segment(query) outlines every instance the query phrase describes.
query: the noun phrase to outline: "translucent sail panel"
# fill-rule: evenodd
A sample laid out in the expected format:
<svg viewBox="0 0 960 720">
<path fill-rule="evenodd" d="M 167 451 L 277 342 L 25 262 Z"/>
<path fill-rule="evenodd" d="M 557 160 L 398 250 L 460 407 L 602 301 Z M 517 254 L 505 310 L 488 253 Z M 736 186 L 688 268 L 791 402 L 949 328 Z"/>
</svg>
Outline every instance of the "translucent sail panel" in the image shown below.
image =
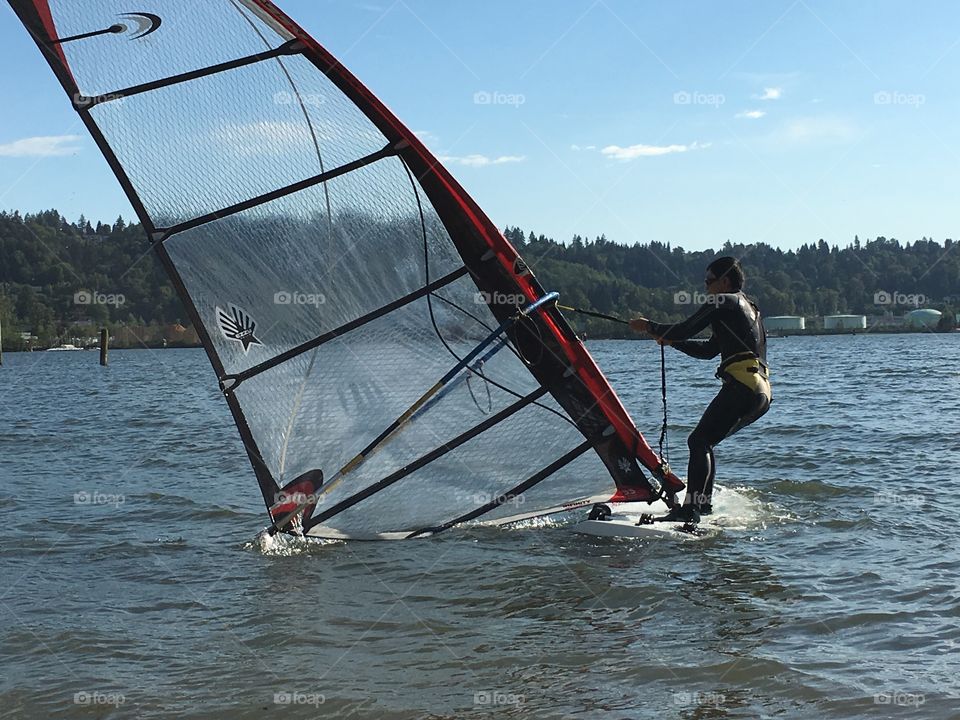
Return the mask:
<svg viewBox="0 0 960 720">
<path fill-rule="evenodd" d="M 292 38 L 289 33 L 251 9 L 255 4 L 229 0 L 144 0 L 133 3 L 123 0 L 49 0 L 39 0 L 38 6 L 48 5 L 58 38 L 69 38 L 111 28 L 120 30 L 62 43 L 61 48 L 82 94 L 89 96 L 99 95 L 234 60 L 278 46 Z"/>
<path fill-rule="evenodd" d="M 146 0 L 134 9 L 111 0 L 10 0 L 38 41 L 117 174 L 171 275 L 225 387 L 242 436 L 278 483 L 319 467 L 330 477 L 382 432 L 499 325 L 487 303 L 495 303 L 496 317 L 508 318 L 542 292 L 536 284 L 498 265 L 513 252 L 469 199 L 401 125 L 320 47 L 296 40 L 271 16 L 281 14 L 264 0 Z M 425 493 L 455 486 L 493 495 L 554 460 L 582 444 L 580 433 L 556 407 L 514 405 L 529 394 L 555 391 L 592 439 L 607 428 L 610 409 L 596 410 L 609 389 L 600 377 L 585 377 L 587 389 L 541 388 L 535 378 L 557 377 L 571 361 L 583 376 L 592 366 L 579 345 L 569 345 L 566 325 L 524 319 L 510 334 L 523 348 L 503 347 L 449 385 L 326 499 L 328 504 L 344 500 L 459 437 L 463 440 L 432 476 L 429 465 L 409 474 Z M 447 521 L 439 513 L 472 508 L 462 491 L 434 516 L 383 519 L 378 525 Z M 523 417 L 530 440 L 497 472 L 478 469 L 481 456 L 492 465 L 503 458 L 502 449 L 522 435 Z M 629 464 L 622 446 L 597 446 L 613 470 Z M 271 504 L 273 483 L 257 460 L 257 475 L 266 501 Z M 556 430 L 556 446 L 543 439 L 539 425 Z M 417 167 L 430 191 L 429 198 L 408 168 Z M 445 228 L 456 228 L 456 245 Z M 488 294 L 479 296 L 476 277 Z"/>
<path fill-rule="evenodd" d="M 308 470 L 321 468 L 330 477 L 394 422 L 458 363 L 433 329 L 427 299 L 420 299 L 352 332 L 249 379 L 237 388 L 236 395 L 266 464 L 277 481 L 289 480 Z M 449 383 L 437 400 L 429 405 L 353 473 L 351 482 L 333 491 L 331 502 L 378 480 L 491 417 L 540 387 L 525 366 L 506 346 L 488 358 L 483 367 L 483 374 L 503 387 L 498 387 L 466 371 Z M 463 338 L 450 348 L 470 351 L 480 340 Z"/>
<path fill-rule="evenodd" d="M 426 286 L 428 271 L 432 282 L 462 268 L 462 263 L 439 221 L 430 214 L 426 234 L 409 176 L 399 159 L 388 158 L 328 182 L 230 217 L 174 235 L 164 243 L 228 373 L 249 368 L 377 310 Z M 240 308 L 256 323 L 256 344 L 244 345 L 222 333 L 218 311 L 232 306 Z M 477 288 L 465 277 L 466 288 L 454 293 L 496 326 L 490 311 L 477 303 Z M 480 340 L 485 327 L 465 316 L 456 320 L 457 330 L 467 338 Z M 417 319 L 417 331 L 432 333 L 428 312 Z"/>
<path fill-rule="evenodd" d="M 91 112 L 125 169 L 155 225 L 167 227 L 220 210 L 345 165 L 384 148 L 388 141 L 369 120 L 306 59 L 301 56 L 270 60 L 95 106 Z"/>
<path fill-rule="evenodd" d="M 596 452 L 591 449 L 556 472 L 535 487 L 523 494 L 523 498 L 504 505 L 483 516 L 480 520 L 492 520 L 549 507 L 557 506 L 574 499 L 603 493 L 614 490 L 614 483 L 609 472 Z M 539 400 L 539 405 L 552 410 L 559 415 L 569 419 L 568 414 L 563 410 L 553 397 L 549 396 Z M 550 450 L 554 455 L 550 460 L 560 457 L 567 449 L 554 448 Z M 551 437 L 548 433 L 543 441 L 549 443 Z"/>
<path fill-rule="evenodd" d="M 515 487 L 583 442 L 583 436 L 566 421 L 539 407 L 533 406 L 519 412 L 430 464 L 326 520 L 321 524 L 348 533 L 370 533 L 418 530 L 447 522 L 486 504 Z M 539 510 L 578 497 L 604 492 L 612 487 L 610 476 L 593 451 L 588 449 L 581 462 L 567 466 L 509 502 L 485 519 Z M 335 507 L 335 500 L 328 500 L 316 513 Z"/>
<path fill-rule="evenodd" d="M 595 451 L 590 450 L 561 468 L 545 480 L 515 499 L 507 502 L 479 518 L 475 522 L 494 521 L 521 514 L 559 506 L 576 499 L 600 495 L 612 496 L 616 489 L 609 472 Z"/>
</svg>

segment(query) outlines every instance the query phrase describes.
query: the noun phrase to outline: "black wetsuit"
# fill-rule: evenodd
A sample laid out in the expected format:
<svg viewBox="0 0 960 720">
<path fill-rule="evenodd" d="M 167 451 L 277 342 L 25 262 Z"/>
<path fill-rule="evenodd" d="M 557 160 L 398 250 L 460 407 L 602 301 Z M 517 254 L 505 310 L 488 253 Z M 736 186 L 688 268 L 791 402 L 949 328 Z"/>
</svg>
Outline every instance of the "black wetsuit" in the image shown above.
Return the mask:
<svg viewBox="0 0 960 720">
<path fill-rule="evenodd" d="M 716 375 L 723 380 L 723 387 L 705 411 L 700 421 L 688 439 L 689 455 L 687 495 L 683 505 L 692 505 L 704 511 L 710 509 L 715 473 L 713 446 L 762 416 L 769 408 L 771 397 L 766 361 L 766 338 L 759 310 L 742 292 L 714 295 L 693 315 L 683 322 L 675 325 L 650 322 L 650 334 L 671 342 L 672 346 L 691 357 L 708 359 L 721 355 L 722 361 Z M 708 340 L 690 340 L 708 325 L 714 333 Z"/>
</svg>

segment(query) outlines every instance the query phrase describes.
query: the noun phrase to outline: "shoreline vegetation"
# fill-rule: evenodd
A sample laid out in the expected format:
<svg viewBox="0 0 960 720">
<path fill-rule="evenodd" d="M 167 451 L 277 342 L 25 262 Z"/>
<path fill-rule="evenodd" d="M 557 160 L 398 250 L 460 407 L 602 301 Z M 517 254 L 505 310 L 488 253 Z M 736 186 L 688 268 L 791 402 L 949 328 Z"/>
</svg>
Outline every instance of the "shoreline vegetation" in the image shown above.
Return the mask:
<svg viewBox="0 0 960 720">
<path fill-rule="evenodd" d="M 546 289 L 559 291 L 562 304 L 626 318 L 642 315 L 667 323 L 684 319 L 703 301 L 702 271 L 713 258 L 728 254 L 741 258 L 748 277 L 746 292 L 758 302 L 765 316 L 802 316 L 808 321 L 806 330 L 770 330 L 771 337 L 785 336 L 953 331 L 960 306 L 960 255 L 952 238 L 941 242 L 926 238 L 904 243 L 882 237 L 862 242 L 857 236 L 843 249 L 821 240 L 788 252 L 764 243 L 724 244 L 716 250 L 692 251 L 658 242 L 623 244 L 601 236 L 591 239 L 576 235 L 567 243 L 510 226 L 503 232 L 523 256 Z M 0 323 L 3 351 L 38 350 L 71 344 L 80 347 L 94 346 L 101 327 L 109 328 L 112 348 L 200 347 L 199 339 L 170 283 L 150 249 L 139 225 L 129 225 L 120 217 L 112 225 L 80 218 L 72 223 L 54 209 L 37 213 L 0 212 Z M 587 339 L 638 339 L 627 329 L 606 321 L 566 312 L 576 332 Z M 821 317 L 836 314 L 864 315 L 867 327 L 853 331 L 823 329 Z M 941 312 L 937 327 L 908 327 L 902 318 L 917 307 Z M 314 292 L 315 288 L 297 288 L 302 293 Z"/>
<path fill-rule="evenodd" d="M 768 333 L 768 339 L 779 340 L 793 337 L 850 336 L 867 336 L 917 334 L 927 334 L 936 330 L 928 328 L 871 328 L 866 329 L 820 330 L 808 330 Z M 111 335 L 110 342 L 111 351 L 117 350 L 154 351 L 160 350 L 187 349 L 203 350 L 203 346 L 198 339 L 195 343 L 153 344 L 139 342 L 135 344 L 118 344 Z M 577 333 L 584 342 L 608 340 L 653 342 L 652 338 L 636 335 L 593 335 Z M 66 349 L 60 346 L 8 349 L 4 343 L 4 354 L 39 352 Z M 69 349 L 91 353 L 99 348 L 95 343 Z M 960 332 L 960 328 L 949 331 L 935 331 L 938 332 Z"/>
</svg>

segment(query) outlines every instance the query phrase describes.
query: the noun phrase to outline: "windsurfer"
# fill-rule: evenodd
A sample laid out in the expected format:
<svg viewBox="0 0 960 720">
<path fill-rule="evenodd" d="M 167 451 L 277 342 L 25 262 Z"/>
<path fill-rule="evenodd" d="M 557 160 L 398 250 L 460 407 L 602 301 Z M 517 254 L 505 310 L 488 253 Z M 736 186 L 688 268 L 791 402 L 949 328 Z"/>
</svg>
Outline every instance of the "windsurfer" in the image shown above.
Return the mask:
<svg viewBox="0 0 960 720">
<path fill-rule="evenodd" d="M 677 324 L 657 323 L 642 317 L 632 320 L 630 326 L 634 331 L 649 334 L 662 344 L 667 344 L 694 358 L 709 359 L 721 355 L 721 362 L 716 374 L 723 382 L 722 388 L 707 408 L 688 440 L 689 453 L 687 491 L 683 504 L 672 510 L 666 518 L 698 523 L 701 515 L 712 513 L 712 496 L 716 468 L 713 447 L 724 439 L 756 420 L 767 412 L 772 398 L 766 356 L 766 337 L 759 308 L 743 292 L 745 276 L 739 261 L 732 257 L 720 257 L 708 266 L 705 276 L 706 301 L 689 319 Z M 712 336 L 706 340 L 690 339 L 710 325 Z"/>
</svg>

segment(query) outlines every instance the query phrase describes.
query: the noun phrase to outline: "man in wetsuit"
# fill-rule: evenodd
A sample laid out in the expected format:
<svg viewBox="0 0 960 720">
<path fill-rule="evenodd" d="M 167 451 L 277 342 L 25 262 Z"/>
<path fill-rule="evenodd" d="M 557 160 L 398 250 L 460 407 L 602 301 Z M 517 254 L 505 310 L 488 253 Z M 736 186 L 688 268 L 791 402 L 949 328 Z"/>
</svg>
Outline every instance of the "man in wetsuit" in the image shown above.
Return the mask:
<svg viewBox="0 0 960 720">
<path fill-rule="evenodd" d="M 722 256 L 708 266 L 705 276 L 707 302 L 688 319 L 675 325 L 657 323 L 639 317 L 629 323 L 635 331 L 650 334 L 662 344 L 667 344 L 694 358 L 709 359 L 721 355 L 721 363 L 716 373 L 724 385 L 705 411 L 700 421 L 688 439 L 689 457 L 686 496 L 682 505 L 672 509 L 666 519 L 697 523 L 702 515 L 712 513 L 712 496 L 715 473 L 714 446 L 767 412 L 772 398 L 766 359 L 766 337 L 759 309 L 742 291 L 745 278 L 738 259 Z M 713 335 L 707 340 L 690 339 L 709 325 Z"/>
</svg>

